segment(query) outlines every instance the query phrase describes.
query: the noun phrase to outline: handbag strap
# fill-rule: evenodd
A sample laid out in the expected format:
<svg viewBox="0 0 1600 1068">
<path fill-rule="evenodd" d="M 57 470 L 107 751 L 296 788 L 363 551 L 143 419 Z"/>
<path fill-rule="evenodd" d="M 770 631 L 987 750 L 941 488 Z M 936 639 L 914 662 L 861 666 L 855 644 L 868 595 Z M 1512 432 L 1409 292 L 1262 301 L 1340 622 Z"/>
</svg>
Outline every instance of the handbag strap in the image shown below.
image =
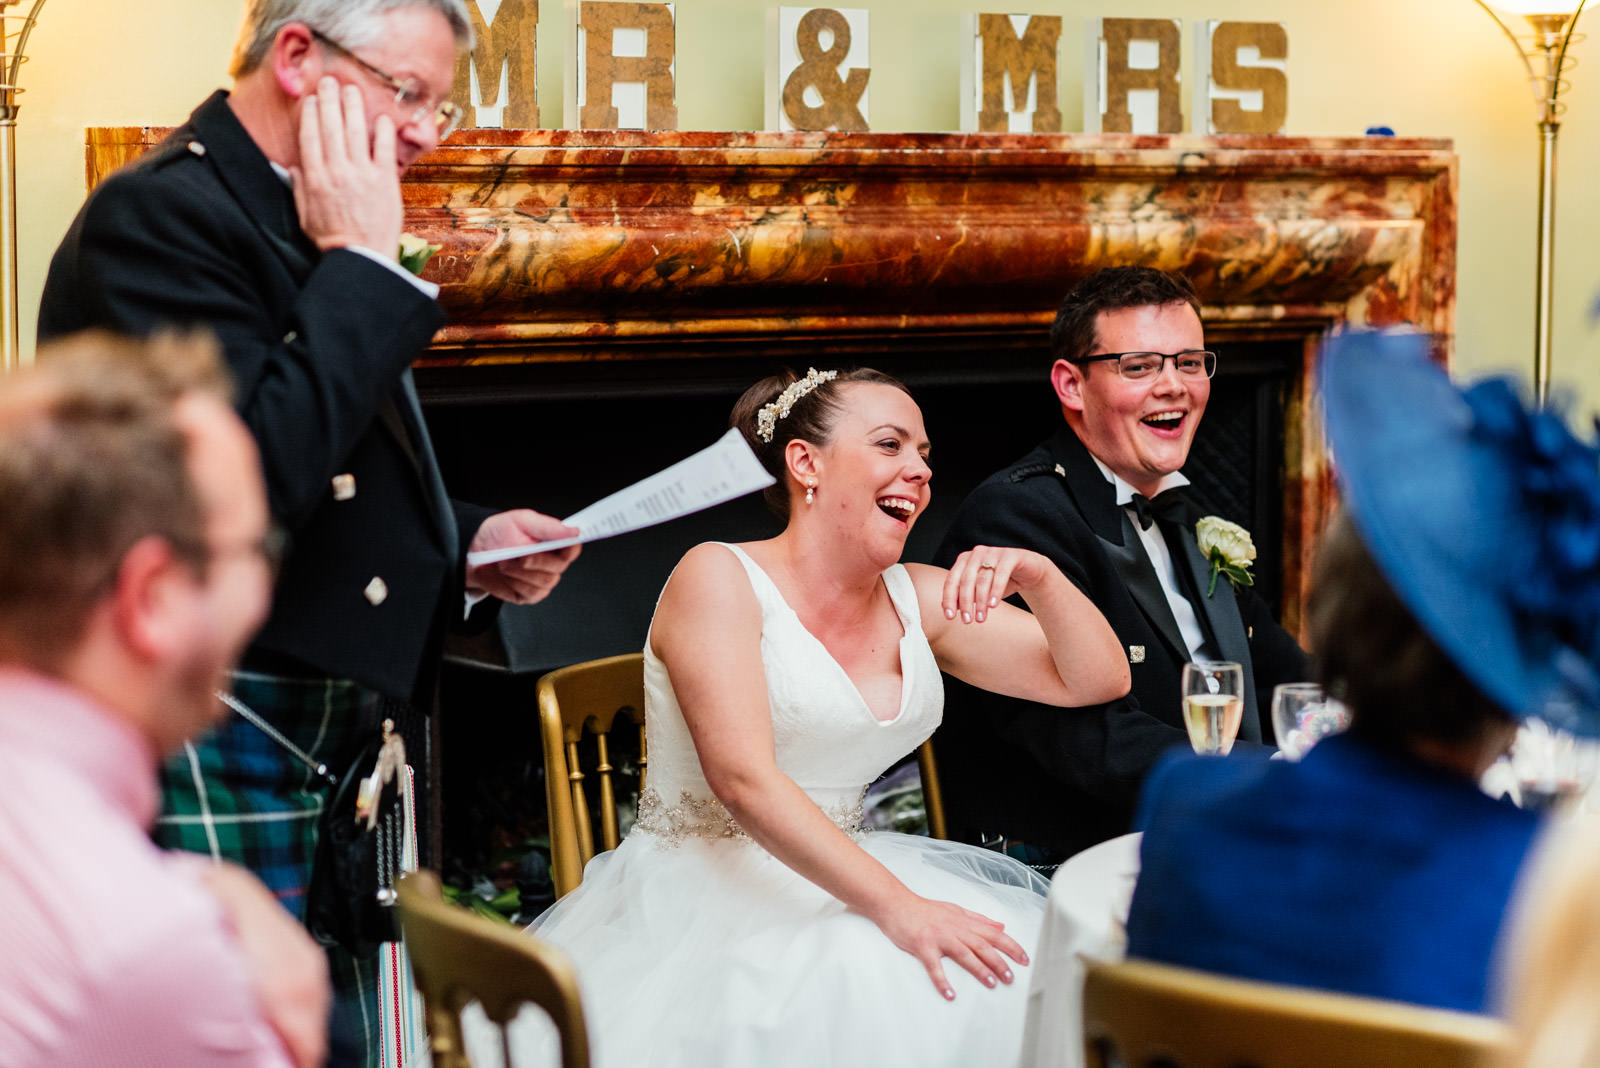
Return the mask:
<svg viewBox="0 0 1600 1068">
<path fill-rule="evenodd" d="M 309 768 L 318 776 L 333 786 L 338 786 L 338 778 L 328 769 L 327 765 L 312 758 L 245 704 L 233 695 L 219 690 L 214 692 L 221 702 L 263 732 L 273 741 Z"/>
</svg>

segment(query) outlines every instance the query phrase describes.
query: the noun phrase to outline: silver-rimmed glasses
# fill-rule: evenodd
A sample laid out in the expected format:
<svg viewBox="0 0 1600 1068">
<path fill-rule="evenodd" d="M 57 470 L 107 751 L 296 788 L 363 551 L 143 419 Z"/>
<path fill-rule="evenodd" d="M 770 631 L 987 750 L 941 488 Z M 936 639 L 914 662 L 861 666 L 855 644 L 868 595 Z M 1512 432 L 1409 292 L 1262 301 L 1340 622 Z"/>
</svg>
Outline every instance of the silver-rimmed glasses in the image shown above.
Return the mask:
<svg viewBox="0 0 1600 1068">
<path fill-rule="evenodd" d="M 419 122 L 431 119 L 438 132 L 437 136 L 442 140 L 458 127 L 463 116 L 460 107 L 447 99 L 432 104 L 418 81 L 413 78 L 399 79 L 365 60 L 346 47 L 315 28 L 307 27 L 313 38 L 326 47 L 363 68 L 381 83 L 395 92 L 395 103 L 403 114 L 409 113 L 411 122 Z"/>
<path fill-rule="evenodd" d="M 1189 350 L 1171 354 L 1143 351 L 1090 355 L 1073 362 L 1082 363 L 1115 360 L 1119 375 L 1124 379 L 1136 381 L 1155 377 L 1160 374 L 1167 360 L 1171 360 L 1180 374 L 1192 378 L 1210 378 L 1214 375 L 1217 363 L 1217 353 L 1205 350 Z"/>
</svg>

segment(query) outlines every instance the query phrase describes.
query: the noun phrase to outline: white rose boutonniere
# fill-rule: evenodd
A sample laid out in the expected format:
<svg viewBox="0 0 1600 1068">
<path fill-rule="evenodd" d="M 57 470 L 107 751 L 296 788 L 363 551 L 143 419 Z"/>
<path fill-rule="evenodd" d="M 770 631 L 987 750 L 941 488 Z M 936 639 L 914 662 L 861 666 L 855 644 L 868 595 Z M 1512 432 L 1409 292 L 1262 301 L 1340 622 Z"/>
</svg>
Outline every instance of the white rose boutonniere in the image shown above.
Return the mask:
<svg viewBox="0 0 1600 1068">
<path fill-rule="evenodd" d="M 403 232 L 399 240 L 398 261 L 401 266 L 411 273 L 419 276 L 429 261 L 443 246 L 437 244 L 432 244 L 413 234 Z"/>
<path fill-rule="evenodd" d="M 1212 596 L 1219 574 L 1226 576 L 1235 590 L 1243 586 L 1253 585 L 1253 578 L 1249 569 L 1257 554 L 1250 533 L 1240 526 L 1217 516 L 1205 516 L 1196 523 L 1196 535 L 1199 548 L 1210 564 L 1210 585 L 1206 596 Z"/>
</svg>

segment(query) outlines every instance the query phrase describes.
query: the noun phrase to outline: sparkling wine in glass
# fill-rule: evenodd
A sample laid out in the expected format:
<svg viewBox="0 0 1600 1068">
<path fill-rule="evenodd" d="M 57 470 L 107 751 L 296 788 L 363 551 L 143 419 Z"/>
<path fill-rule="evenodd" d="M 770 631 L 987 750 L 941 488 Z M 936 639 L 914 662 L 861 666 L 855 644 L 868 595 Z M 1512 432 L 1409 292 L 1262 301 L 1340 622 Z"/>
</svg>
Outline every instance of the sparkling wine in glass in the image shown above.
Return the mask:
<svg viewBox="0 0 1600 1068">
<path fill-rule="evenodd" d="M 1197 661 L 1184 665 L 1182 676 L 1184 719 L 1193 749 L 1198 753 L 1226 755 L 1230 751 L 1240 726 L 1243 709 L 1243 676 L 1241 664 L 1229 661 Z"/>
</svg>

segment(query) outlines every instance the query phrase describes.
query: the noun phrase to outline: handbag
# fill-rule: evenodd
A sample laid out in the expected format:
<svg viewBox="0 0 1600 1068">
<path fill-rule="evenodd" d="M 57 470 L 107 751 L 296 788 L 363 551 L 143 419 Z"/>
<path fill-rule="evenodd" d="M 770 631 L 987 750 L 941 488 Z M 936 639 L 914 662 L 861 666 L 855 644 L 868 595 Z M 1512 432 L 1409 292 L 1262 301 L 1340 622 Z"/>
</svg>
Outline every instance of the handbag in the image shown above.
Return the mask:
<svg viewBox="0 0 1600 1068">
<path fill-rule="evenodd" d="M 219 692 L 217 697 L 314 772 L 330 789 L 318 819 L 318 834 L 307 892 L 304 922 L 309 932 L 324 946 L 338 945 L 360 959 L 374 956 L 382 943 L 400 941 L 395 884 L 401 872 L 410 801 L 404 741 L 387 718 L 341 775 L 307 755 L 236 697 Z"/>
</svg>

